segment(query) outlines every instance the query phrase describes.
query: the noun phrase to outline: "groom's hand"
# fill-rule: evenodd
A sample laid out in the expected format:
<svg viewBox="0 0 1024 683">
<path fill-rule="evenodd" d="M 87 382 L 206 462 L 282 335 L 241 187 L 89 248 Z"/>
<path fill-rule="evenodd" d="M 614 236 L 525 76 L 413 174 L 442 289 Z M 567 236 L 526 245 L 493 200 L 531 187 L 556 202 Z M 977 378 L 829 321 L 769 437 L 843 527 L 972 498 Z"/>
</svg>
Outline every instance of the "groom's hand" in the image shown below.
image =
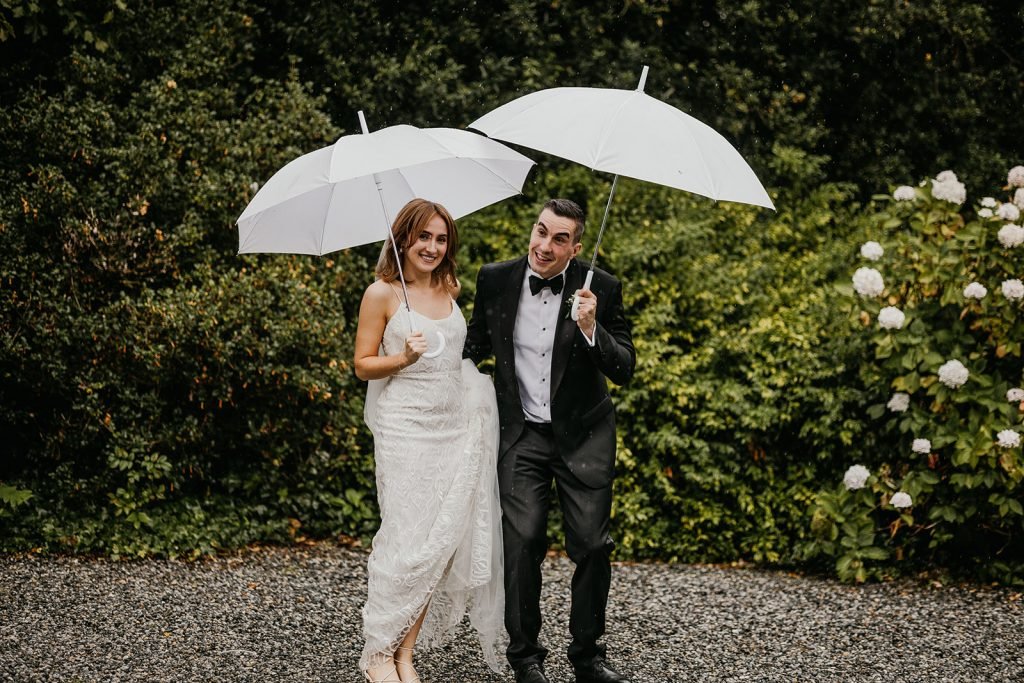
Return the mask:
<svg viewBox="0 0 1024 683">
<path fill-rule="evenodd" d="M 587 337 L 592 339 L 596 328 L 596 316 L 597 297 L 590 289 L 582 289 L 577 291 L 576 296 L 579 302 L 578 317 L 577 322 L 580 329 Z"/>
</svg>

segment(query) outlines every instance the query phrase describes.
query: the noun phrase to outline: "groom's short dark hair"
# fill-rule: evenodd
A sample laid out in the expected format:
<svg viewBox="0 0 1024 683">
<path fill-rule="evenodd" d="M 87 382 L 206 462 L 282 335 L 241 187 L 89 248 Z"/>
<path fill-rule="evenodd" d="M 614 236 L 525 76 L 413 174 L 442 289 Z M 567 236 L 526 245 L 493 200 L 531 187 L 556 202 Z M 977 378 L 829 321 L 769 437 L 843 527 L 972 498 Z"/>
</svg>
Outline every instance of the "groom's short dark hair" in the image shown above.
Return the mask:
<svg viewBox="0 0 1024 683">
<path fill-rule="evenodd" d="M 549 209 L 557 216 L 574 220 L 576 225 L 573 241 L 576 243 L 580 242 L 585 228 L 585 214 L 579 205 L 575 202 L 571 200 L 562 198 L 554 198 L 549 200 L 544 204 L 543 209 Z"/>
</svg>

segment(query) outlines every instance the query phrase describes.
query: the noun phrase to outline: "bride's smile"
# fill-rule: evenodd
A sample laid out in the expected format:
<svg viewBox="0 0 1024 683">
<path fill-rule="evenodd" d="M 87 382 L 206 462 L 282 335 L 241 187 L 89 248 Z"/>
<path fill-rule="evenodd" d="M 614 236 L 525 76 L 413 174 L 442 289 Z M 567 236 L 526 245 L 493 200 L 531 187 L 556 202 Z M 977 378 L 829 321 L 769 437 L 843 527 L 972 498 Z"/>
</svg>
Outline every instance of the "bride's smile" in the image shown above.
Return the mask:
<svg viewBox="0 0 1024 683">
<path fill-rule="evenodd" d="M 435 215 L 424 227 L 420 233 L 407 249 L 404 267 L 414 279 L 416 273 L 426 274 L 431 272 L 441 264 L 447 252 L 448 244 L 448 233 L 445 221 L 439 216 Z"/>
</svg>

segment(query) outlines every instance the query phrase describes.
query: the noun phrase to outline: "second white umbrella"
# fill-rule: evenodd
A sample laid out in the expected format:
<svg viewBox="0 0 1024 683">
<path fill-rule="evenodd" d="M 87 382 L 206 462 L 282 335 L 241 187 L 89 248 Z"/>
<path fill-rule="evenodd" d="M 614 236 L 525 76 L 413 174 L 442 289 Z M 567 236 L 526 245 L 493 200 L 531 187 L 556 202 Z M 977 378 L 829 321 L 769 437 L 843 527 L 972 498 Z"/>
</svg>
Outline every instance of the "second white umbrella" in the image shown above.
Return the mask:
<svg viewBox="0 0 1024 683">
<path fill-rule="evenodd" d="M 615 174 L 584 288 L 589 287 L 619 175 L 688 191 L 718 200 L 738 202 L 775 209 L 770 198 L 753 171 L 735 148 L 721 135 L 709 126 L 683 112 L 643 92 L 648 72 L 645 65 L 636 90 L 571 87 L 545 89 L 520 97 L 484 115 L 468 126 L 493 138 L 535 149 L 585 165 L 592 169 Z"/>
<path fill-rule="evenodd" d="M 404 124 L 369 133 L 362 112 L 358 112 L 363 133 L 341 137 L 335 144 L 299 157 L 281 168 L 255 195 L 237 221 L 239 236 L 239 253 L 294 253 L 318 255 L 388 239 L 397 259 L 406 312 L 412 324 L 412 313 L 397 248 L 391 234 L 391 219 L 409 201 L 418 197 L 443 205 L 455 219 L 519 193 L 534 161 L 491 139 L 467 131 L 443 128 L 422 129 Z M 432 357 L 443 351 L 444 339 L 439 339 L 441 346 L 425 356 Z"/>
<path fill-rule="evenodd" d="M 422 129 L 402 124 L 368 133 L 360 113 L 365 133 L 345 136 L 332 145 L 302 156 L 285 165 L 261 188 L 238 219 L 239 253 L 298 253 L 320 255 L 385 239 L 390 235 L 391 219 L 409 200 L 421 198 L 442 204 L 456 219 L 501 200 L 519 194 L 533 161 L 495 141 L 471 132 L 444 128 Z"/>
</svg>

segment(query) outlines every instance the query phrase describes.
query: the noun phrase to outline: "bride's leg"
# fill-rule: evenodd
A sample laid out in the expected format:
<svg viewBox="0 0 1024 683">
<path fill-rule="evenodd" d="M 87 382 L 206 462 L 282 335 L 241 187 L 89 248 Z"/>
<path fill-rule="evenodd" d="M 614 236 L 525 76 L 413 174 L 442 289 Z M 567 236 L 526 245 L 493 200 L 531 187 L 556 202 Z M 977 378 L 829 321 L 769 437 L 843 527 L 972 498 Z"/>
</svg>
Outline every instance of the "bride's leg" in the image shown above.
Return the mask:
<svg viewBox="0 0 1024 683">
<path fill-rule="evenodd" d="M 428 601 L 416 622 L 411 627 L 396 651 L 394 659 L 402 683 L 421 683 L 413 664 L 413 652 L 415 644 L 427 611 Z"/>
</svg>

